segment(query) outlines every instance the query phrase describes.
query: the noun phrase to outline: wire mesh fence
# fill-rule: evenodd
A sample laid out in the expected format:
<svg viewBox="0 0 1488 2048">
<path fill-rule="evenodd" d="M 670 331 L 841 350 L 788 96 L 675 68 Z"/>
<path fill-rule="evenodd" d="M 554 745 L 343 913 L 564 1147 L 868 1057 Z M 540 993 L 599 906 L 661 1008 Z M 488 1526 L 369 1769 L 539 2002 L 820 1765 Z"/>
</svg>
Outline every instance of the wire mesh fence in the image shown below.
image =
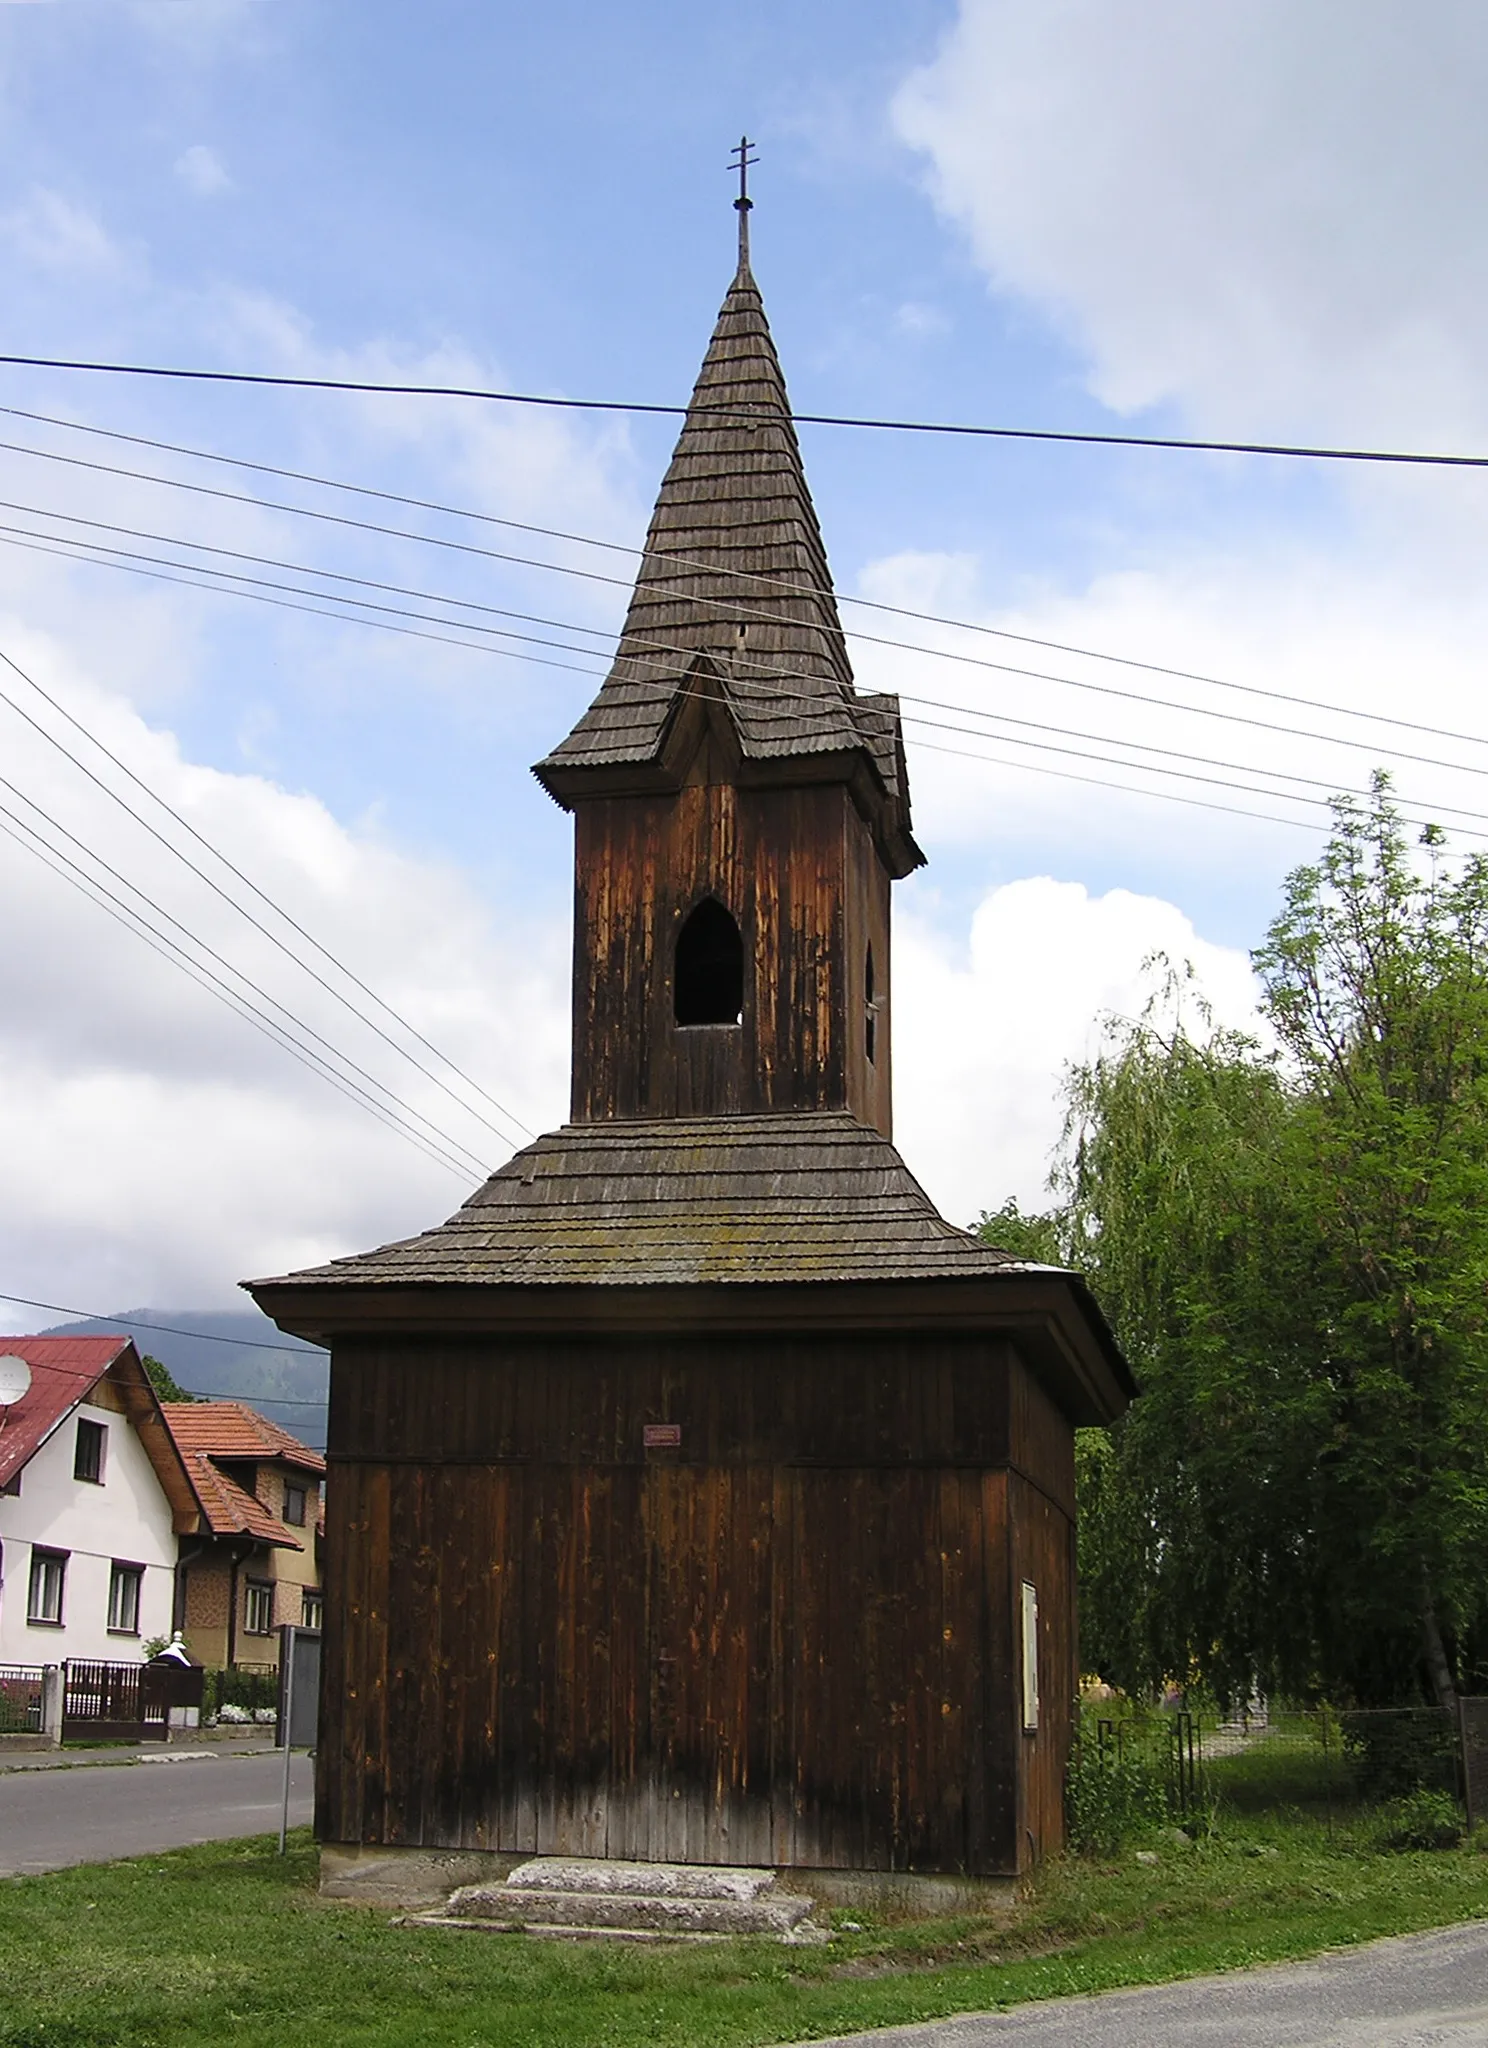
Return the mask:
<svg viewBox="0 0 1488 2048">
<path fill-rule="evenodd" d="M 1209 1831 L 1224 1827 L 1262 1828 L 1271 1822 L 1316 1825 L 1332 1840 L 1391 1841 L 1398 1847 L 1436 1847 L 1488 1815 L 1488 1744 L 1473 1740 L 1479 1722 L 1488 1736 L 1488 1702 L 1464 1701 L 1460 1712 L 1434 1707 L 1368 1709 L 1300 1708 L 1261 1702 L 1231 1717 L 1181 1707 L 1104 1712 L 1087 1708 L 1081 1718 L 1069 1779 L 1070 1835 L 1077 1846 L 1106 1847 L 1164 1822 Z"/>
</svg>

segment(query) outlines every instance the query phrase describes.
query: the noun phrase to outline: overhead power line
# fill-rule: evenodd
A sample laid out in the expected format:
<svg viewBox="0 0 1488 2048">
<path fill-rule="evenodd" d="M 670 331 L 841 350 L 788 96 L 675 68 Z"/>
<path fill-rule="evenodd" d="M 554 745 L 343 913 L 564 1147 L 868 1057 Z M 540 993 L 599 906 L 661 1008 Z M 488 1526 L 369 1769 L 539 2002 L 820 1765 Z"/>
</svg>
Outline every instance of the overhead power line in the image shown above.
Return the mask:
<svg viewBox="0 0 1488 2048">
<path fill-rule="evenodd" d="M 35 853 L 163 955 L 332 1086 L 463 1179 L 484 1178 L 490 1169 L 465 1147 L 352 1060 L 123 875 L 6 778 L 0 777 L 0 785 L 43 821 L 44 826 L 146 906 L 146 911 L 173 929 L 243 987 L 237 989 L 213 968 L 194 956 L 130 902 L 121 897 L 2 802 L 0 818 L 10 822 L 0 829 Z M 328 1063 L 336 1060 L 345 1073 Z"/>
<path fill-rule="evenodd" d="M 797 595 L 802 586 L 789 580 L 661 550 L 652 550 L 286 468 L 11 407 L 0 407 L 0 414 L 337 491 L 639 559 L 662 562 L 678 573 L 705 568 L 747 588 Z M 1488 746 L 1488 738 L 1215 676 L 1208 673 L 836 591 L 836 604 L 1114 665 L 1382 726 L 1471 745 Z M 464 542 L 210 486 L 11 443 L 0 446 L 13 452 L 327 523 L 469 555 L 627 589 L 631 580 Z M 968 659 L 955 651 L 838 628 L 845 638 L 949 660 Z M 1214 716 L 1203 707 L 1135 695 L 1136 700 Z M 701 602 L 734 613 L 738 601 L 689 593 Z M 1099 687 L 1063 679 L 1073 687 Z M 761 609 L 750 616 L 771 617 Z"/>
<path fill-rule="evenodd" d="M 288 1355 L 329 1357 L 328 1348 L 300 1342 L 289 1344 L 238 1338 L 149 1321 L 133 1316 L 117 1316 L 5 1293 L 0 1295 L 0 1300 L 15 1305 L 26 1306 L 84 1321 L 116 1322 L 128 1329 L 148 1329 L 157 1333 L 175 1335 L 242 1348 L 279 1352 Z M 277 1397 L 265 1395 L 260 1397 L 271 1401 Z M 318 1402 L 303 1405 L 323 1405 Z"/>
<path fill-rule="evenodd" d="M 391 382 L 42 357 L 0 353 L 0 364 L 150 379 L 252 387 L 408 397 L 448 398 L 544 409 L 719 420 L 741 419 L 758 426 L 761 415 L 746 408 L 581 398 L 497 390 L 485 387 Z M 793 412 L 776 416 L 798 424 L 920 435 L 1186 452 L 1237 454 L 1332 462 L 1474 469 L 1488 468 L 1488 455 L 1479 455 L 1107 433 L 971 423 Z"/>
<path fill-rule="evenodd" d="M 526 1126 L 436 1047 L 313 936 L 118 757 L 70 711 L 2 649 L 0 659 L 133 784 L 333 967 L 493 1106 L 518 1131 L 531 1136 Z M 460 1096 L 442 1078 L 365 1013 L 155 827 L 1 688 L 0 699 L 131 817 L 133 821 L 355 1017 L 432 1082 L 460 1108 L 508 1144 L 511 1137 Z"/>
<path fill-rule="evenodd" d="M 981 670 L 1045 682 L 1152 708 L 1171 710 L 1273 733 L 1457 773 L 1488 774 L 1488 768 L 1410 752 L 1399 747 L 1284 724 L 1243 713 L 1192 705 L 1085 679 L 953 651 L 914 647 L 881 639 L 875 643 L 929 655 Z M 608 641 L 615 637 L 609 630 L 521 612 L 462 597 L 429 592 L 368 577 L 101 520 L 0 499 L 0 507 L 59 522 L 286 571 L 468 611 L 503 617 Z M 451 620 L 397 606 L 386 606 L 346 593 L 298 593 L 334 596 L 344 603 L 433 623 L 458 625 L 468 631 L 566 652 L 596 655 L 599 649 L 577 648 L 503 628 L 489 627 L 469 620 Z M 629 636 L 632 644 L 655 656 L 692 658 L 697 650 L 639 636 Z M 908 692 L 899 692 L 901 702 L 961 711 L 974 716 L 998 715 Z M 791 678 L 798 672 L 778 670 L 745 654 L 738 658 L 768 674 Z M 35 529 L 0 526 L 0 537 L 10 533 L 31 539 L 67 537 L 37 534 Z M 135 558 L 175 568 L 194 565 L 145 556 Z M 212 570 L 248 584 L 259 580 L 232 572 Z M 133 551 L 108 548 L 102 543 L 88 543 L 104 552 L 130 555 Z M 283 591 L 298 588 L 270 582 L 266 587 Z M 650 666 L 669 667 L 668 661 L 651 661 Z M 771 620 L 771 613 L 759 612 L 751 615 Z M 564 667 L 569 665 L 544 661 L 542 665 Z M 1460 741 L 1468 735 L 1443 734 Z M 560 565 L 538 564 L 558 570 Z"/>
<path fill-rule="evenodd" d="M 451 633 L 433 633 L 419 628 L 392 624 L 387 618 L 299 603 L 286 598 L 269 596 L 261 589 L 242 589 L 232 582 L 206 582 L 205 577 L 230 578 L 240 573 L 192 564 L 178 564 L 189 574 L 174 577 L 161 570 L 139 567 L 137 561 L 159 559 L 146 557 L 125 561 L 112 560 L 87 551 L 102 544 L 64 539 L 57 547 L 22 541 L 11 544 L 35 548 L 40 552 L 60 555 L 64 559 L 86 562 L 148 576 L 217 594 L 247 598 L 303 613 L 466 649 L 475 653 L 538 662 L 547 667 L 563 669 L 601 679 L 604 669 L 548 659 L 530 653 L 497 647 Z M 1187 770 L 1168 768 L 1149 761 L 1123 760 L 1118 763 L 1132 771 L 1174 779 L 1219 785 L 1236 793 L 1278 798 L 1320 811 L 1329 808 L 1325 798 L 1296 795 L 1289 791 L 1234 781 L 1233 776 L 1219 778 L 1191 775 Z M 1253 817 L 1263 822 L 1284 823 L 1315 829 L 1315 820 L 1287 818 L 1249 808 L 1212 802 L 1193 796 L 1174 796 L 1171 792 L 1118 782 L 1106 778 L 1065 774 L 1064 778 L 1132 795 L 1161 797 L 1230 815 Z M 961 732 L 988 740 L 1003 737 L 1011 744 L 1060 753 L 1076 751 L 983 731 L 982 727 L 951 726 L 940 720 L 928 720 L 912 712 L 903 714 L 906 726 Z M 939 753 L 1016 769 L 1034 770 L 1035 765 L 1020 759 L 970 749 L 936 745 L 917 739 L 917 744 Z M 1176 752 L 1148 747 L 1148 743 L 1113 739 L 1105 734 L 1075 735 L 1090 738 L 1104 746 L 1124 748 L 1128 754 L 1134 751 Z M 988 722 L 1010 722 L 1000 713 L 969 711 L 966 715 Z M 1295 779 L 1285 772 L 1260 767 L 1252 772 L 1277 779 Z M 803 698 L 804 693 L 776 689 L 768 693 L 780 699 Z M 346 604 L 366 602 L 337 593 L 329 595 Z M 1463 837 L 1484 837 L 1466 827 L 1456 827 Z M 1038 729 L 1057 732 L 1066 730 L 1027 721 Z M 1406 815 L 1405 823 L 1425 824 L 1426 820 Z M 1336 789 L 1336 785 L 1315 782 L 1314 787 Z M 275 589 L 294 590 L 295 585 L 272 585 Z M 1040 767 L 1037 772 L 1051 775 L 1059 771 Z M 1103 756 L 1078 755 L 1079 758 L 1104 760 Z M 1189 756 L 1181 757 L 1204 762 L 1209 757 Z M 428 617 L 432 614 L 402 613 L 410 617 Z M 469 631 L 496 631 L 472 626 Z M 1476 817 L 1483 814 L 1466 811 L 1465 816 Z M 684 696 L 694 694 L 683 689 L 676 694 Z M 124 551 L 107 550 L 107 557 Z M 0 530 L 0 543 L 8 539 Z M 467 622 L 451 621 L 457 627 Z M 1456 812 L 1459 807 L 1442 807 Z M 766 686 L 745 684 L 745 688 Z"/>
<path fill-rule="evenodd" d="M 1229 770 L 1220 778 L 1162 766 L 1150 761 L 1129 761 L 1123 764 L 1150 774 L 1177 775 L 1197 783 L 1220 782 L 1221 786 L 1250 793 L 1284 797 L 1287 801 L 1325 804 L 1328 799 L 1299 797 L 1286 790 L 1262 790 L 1233 780 L 1235 769 L 1332 793 L 1337 787 L 1336 782 L 1266 767 L 1252 768 L 1152 742 L 1069 728 L 1000 711 L 985 711 L 948 700 L 940 700 L 904 693 L 900 702 L 983 722 L 976 726 L 906 711 L 905 724 L 978 737 L 1003 737 L 1010 745 L 1064 754 L 1075 752 L 1080 759 L 1102 759 L 1064 747 L 1004 734 L 986 734 L 983 725 L 1021 728 L 1024 732 L 1042 732 L 1061 740 L 1082 739 L 1105 748 L 1158 756 L 1163 760 L 1193 763 L 1199 768 Z M 455 608 L 522 619 L 562 631 L 587 634 L 590 638 L 611 637 L 600 630 L 569 621 L 543 618 L 444 594 L 424 592 L 372 579 L 201 542 L 191 541 L 172 535 L 159 535 L 64 513 L 41 512 L 43 516 L 207 553 L 279 568 L 294 574 L 352 584 Z M 436 614 L 410 611 L 407 607 L 382 605 L 348 593 L 303 592 L 301 586 L 269 582 L 269 589 L 331 596 L 343 604 L 366 606 L 375 613 L 391 612 L 400 617 L 453 625 L 465 632 L 492 635 L 522 643 L 523 647 L 538 646 L 596 658 L 600 651 L 468 620 L 447 620 Z M 1219 714 L 1228 720 L 1263 730 L 1377 754 L 1386 753 L 1413 764 L 1475 774 L 1487 772 L 1457 762 L 1370 746 L 1364 742 L 1248 718 L 1241 714 Z M 784 684 L 809 680 L 804 672 L 778 666 L 767 659 L 750 658 L 746 653 L 733 658 L 754 670 L 754 679 L 733 677 L 732 687 L 783 700 L 814 704 L 818 700 L 809 692 L 780 687 Z M 632 635 L 628 645 L 647 652 L 633 652 L 629 658 L 668 674 L 674 673 L 678 659 L 692 659 L 696 650 L 672 643 Z M 1488 813 L 1442 802 L 1433 807 L 1437 812 L 1477 823 L 1488 823 Z M 242 572 L 204 565 L 198 573 L 263 585 L 267 579 L 243 578 Z M 85 545 L 157 564 L 169 558 L 139 556 L 135 551 L 106 549 L 101 542 L 75 543 L 80 548 Z M 571 668 L 598 678 L 605 672 L 601 668 L 549 662 L 549 666 Z M 1056 682 L 1068 680 L 1045 672 L 1018 669 L 1014 672 Z M 1012 767 L 1020 764 L 1006 757 L 980 756 Z M 0 529 L 0 540 L 9 532 L 35 533 L 33 529 Z M 197 564 L 171 563 L 196 574 Z M 473 642 L 456 639 L 449 643 L 470 646 Z M 496 648 L 491 651 L 511 655 L 513 650 Z M 1479 836 L 1466 827 L 1458 827 L 1470 836 Z M 327 616 L 350 617 L 345 611 Z M 92 559 L 87 554 L 74 559 Z"/>
</svg>

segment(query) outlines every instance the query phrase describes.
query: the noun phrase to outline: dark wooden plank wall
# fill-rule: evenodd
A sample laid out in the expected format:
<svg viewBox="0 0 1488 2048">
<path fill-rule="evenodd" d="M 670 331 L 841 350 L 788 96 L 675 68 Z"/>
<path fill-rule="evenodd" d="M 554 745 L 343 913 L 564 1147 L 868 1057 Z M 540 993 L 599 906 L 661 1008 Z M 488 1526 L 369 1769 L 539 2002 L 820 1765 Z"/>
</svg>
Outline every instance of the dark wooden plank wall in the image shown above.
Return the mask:
<svg viewBox="0 0 1488 2048">
<path fill-rule="evenodd" d="M 1074 1524 L 1062 1510 L 1018 1471 L 1008 1474 L 1008 1520 L 1011 1566 L 1010 1591 L 1015 1630 L 1021 1619 L 1021 1582 L 1034 1584 L 1038 1600 L 1039 1727 L 1035 1735 L 1021 1733 L 1021 1685 L 1015 1703 L 1020 1755 L 1018 1810 L 1022 1860 L 1025 1865 L 1058 1853 L 1064 1844 L 1064 1787 L 1078 1686 L 1075 1598 Z"/>
<path fill-rule="evenodd" d="M 1020 1824 L 1024 1862 L 1059 1852 L 1064 1840 L 1064 1786 L 1078 1685 L 1078 1657 L 1075 1602 L 1075 1470 L 1073 1430 L 1023 1361 L 1013 1356 L 1009 1366 L 1010 1520 L 1013 1547 L 1012 1610 L 1015 1629 L 1021 1618 L 1021 1583 L 1025 1578 L 1036 1586 L 1039 1605 L 1040 1726 L 1036 1737 L 1021 1736 Z"/>
<path fill-rule="evenodd" d="M 1004 1871 L 1018 1867 L 1016 1651 L 1007 1514 L 1009 1357 L 1005 1346 L 974 1338 L 868 1337 L 823 1349 L 819 1339 L 718 1345 L 363 1344 L 338 1348 L 333 1365 L 323 1735 L 317 1818 L 321 1839 L 812 1866 Z M 645 1452 L 640 1430 L 655 1419 L 681 1423 L 681 1449 Z"/>
<path fill-rule="evenodd" d="M 739 791 L 726 781 L 687 785 L 674 796 L 592 799 L 577 805 L 572 1112 L 575 1120 L 847 1108 L 871 1125 L 889 1132 L 888 880 L 867 828 L 841 784 Z M 670 971 L 677 933 L 696 902 L 715 893 L 740 924 L 745 950 L 745 999 L 741 1026 L 676 1027 Z M 882 1054 L 870 1065 L 862 1055 L 863 969 L 869 942 L 874 948 Z"/>
</svg>

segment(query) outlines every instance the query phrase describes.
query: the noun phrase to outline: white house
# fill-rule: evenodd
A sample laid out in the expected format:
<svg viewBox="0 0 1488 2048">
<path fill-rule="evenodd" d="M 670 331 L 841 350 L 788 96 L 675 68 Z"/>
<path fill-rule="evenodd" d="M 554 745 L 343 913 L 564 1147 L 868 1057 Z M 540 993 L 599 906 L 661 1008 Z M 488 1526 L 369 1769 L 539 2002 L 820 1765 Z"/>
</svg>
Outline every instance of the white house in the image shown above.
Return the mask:
<svg viewBox="0 0 1488 2048">
<path fill-rule="evenodd" d="M 74 1658 L 134 1662 L 145 1639 L 172 1633 L 178 1535 L 194 1533 L 200 1524 L 197 1503 L 137 1351 L 129 1337 L 0 1337 L 0 1358 L 24 1359 L 31 1381 L 19 1398 L 0 1408 L 0 1666 L 43 1666 Z M 8 1375 L 19 1384 L 26 1376 L 13 1367 Z"/>
</svg>

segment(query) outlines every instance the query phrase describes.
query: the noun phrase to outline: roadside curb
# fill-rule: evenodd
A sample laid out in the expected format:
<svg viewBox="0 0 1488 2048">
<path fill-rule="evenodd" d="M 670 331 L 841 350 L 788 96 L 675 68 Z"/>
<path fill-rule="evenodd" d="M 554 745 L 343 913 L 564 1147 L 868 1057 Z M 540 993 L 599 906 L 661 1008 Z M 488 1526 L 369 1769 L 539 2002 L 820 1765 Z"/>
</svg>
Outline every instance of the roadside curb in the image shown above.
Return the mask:
<svg viewBox="0 0 1488 2048">
<path fill-rule="evenodd" d="M 92 1750 L 53 1750 L 0 1757 L 0 1776 L 33 1772 L 166 1764 L 214 1760 L 227 1760 L 275 1753 L 276 1744 L 260 1741 L 252 1743 L 219 1744 L 209 1747 L 181 1747 L 153 1745 L 146 1749 Z"/>
</svg>

